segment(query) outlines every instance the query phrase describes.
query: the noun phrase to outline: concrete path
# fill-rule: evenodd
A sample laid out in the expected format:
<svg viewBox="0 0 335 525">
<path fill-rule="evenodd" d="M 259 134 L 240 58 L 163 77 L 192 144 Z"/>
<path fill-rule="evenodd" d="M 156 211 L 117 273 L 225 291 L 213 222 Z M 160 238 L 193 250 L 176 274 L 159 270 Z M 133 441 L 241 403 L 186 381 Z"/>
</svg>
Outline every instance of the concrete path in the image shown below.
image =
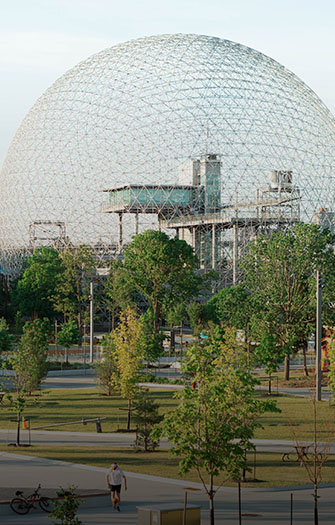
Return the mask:
<svg viewBox="0 0 335 525">
<path fill-rule="evenodd" d="M 127 433 L 101 433 L 101 434 L 89 432 L 45 431 L 31 431 L 31 443 L 34 445 L 67 445 L 71 446 L 114 447 L 120 447 L 125 448 L 132 447 L 134 443 L 135 435 Z M 251 441 L 256 445 L 256 450 L 260 452 L 277 452 L 281 453 L 288 452 L 296 445 L 295 441 L 289 440 L 275 440 L 255 439 Z M 16 430 L 6 430 L 0 429 L 0 443 L 6 444 L 15 442 Z M 23 444 L 28 443 L 28 431 L 21 430 L 21 441 Z M 161 448 L 166 449 L 170 446 L 166 438 L 161 440 Z M 335 454 L 335 445 L 332 443 L 328 453 Z M 306 445 L 311 444 L 311 442 L 305 441 L 299 444 Z M 321 442 L 319 444 L 321 448 L 325 443 Z"/>
<path fill-rule="evenodd" d="M 106 524 L 131 525 L 137 524 L 137 507 L 152 504 L 177 503 L 182 506 L 185 488 L 200 489 L 188 491 L 189 504 L 201 505 L 202 525 L 209 525 L 208 500 L 200 484 L 143 475 L 127 472 L 128 492 L 124 493 L 121 514 L 114 512 L 110 505 L 108 496 L 104 496 L 97 504 L 97 508 L 88 508 L 83 504 L 78 515 L 85 525 L 102 525 Z M 47 494 L 53 490 L 73 484 L 78 487 L 78 492 L 90 490 L 101 494 L 105 489 L 105 470 L 100 468 L 5 453 L 0 453 L 0 500 L 7 499 L 18 489 L 30 490 L 40 483 Z M 287 525 L 290 521 L 290 493 L 294 493 L 294 524 L 313 525 L 313 503 L 310 486 L 305 488 L 269 489 L 242 489 L 242 524 Z M 221 488 L 216 497 L 216 524 L 238 525 L 237 488 Z M 48 515 L 34 511 L 25 517 L 14 515 L 8 506 L 1 505 L 2 509 L 0 517 L 1 525 L 41 525 L 52 524 Z M 320 524 L 326 525 L 335 524 L 335 486 L 320 488 Z"/>
</svg>

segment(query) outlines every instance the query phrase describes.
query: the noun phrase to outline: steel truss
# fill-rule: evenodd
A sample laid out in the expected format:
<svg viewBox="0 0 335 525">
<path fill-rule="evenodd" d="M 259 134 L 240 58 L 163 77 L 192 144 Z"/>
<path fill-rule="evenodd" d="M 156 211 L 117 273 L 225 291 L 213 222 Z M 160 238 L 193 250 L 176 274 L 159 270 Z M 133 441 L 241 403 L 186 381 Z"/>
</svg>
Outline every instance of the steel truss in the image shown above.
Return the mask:
<svg viewBox="0 0 335 525">
<path fill-rule="evenodd" d="M 270 200 L 282 198 L 270 192 L 266 195 L 262 188 L 269 187 L 269 174 L 273 171 L 293 174 L 295 186 L 299 192 L 299 216 L 302 221 L 322 220 L 320 209 L 324 210 L 329 221 L 335 210 L 335 120 L 323 103 L 301 80 L 277 62 L 257 51 L 230 41 L 207 36 L 178 34 L 143 38 L 106 49 L 82 62 L 59 78 L 37 101 L 21 124 L 10 146 L 0 177 L 0 251 L 2 272 L 14 274 L 18 272 L 24 257 L 31 249 L 29 224 L 64 224 L 66 235 L 60 235 L 70 245 L 86 244 L 94 247 L 102 267 L 110 257 L 117 256 L 137 232 L 160 227 L 186 238 L 194 237 L 204 267 L 226 267 L 227 282 L 235 282 L 238 278 L 234 260 L 242 253 L 248 241 L 261 229 L 273 230 L 290 222 L 278 212 L 285 210 L 284 203 L 270 206 Z M 101 213 L 104 197 L 102 190 L 128 186 L 148 188 L 152 186 L 165 204 L 164 213 Z M 199 187 L 205 185 L 204 158 L 212 152 L 220 157 L 211 160 L 220 167 L 220 175 L 211 189 L 208 177 L 205 201 L 195 194 L 182 211 L 179 200 L 187 186 Z M 219 218 L 205 224 L 191 224 L 192 215 L 219 214 Z M 196 209 L 197 197 L 203 208 Z M 270 210 L 273 216 L 265 219 Z M 263 206 L 257 200 L 263 199 Z"/>
</svg>

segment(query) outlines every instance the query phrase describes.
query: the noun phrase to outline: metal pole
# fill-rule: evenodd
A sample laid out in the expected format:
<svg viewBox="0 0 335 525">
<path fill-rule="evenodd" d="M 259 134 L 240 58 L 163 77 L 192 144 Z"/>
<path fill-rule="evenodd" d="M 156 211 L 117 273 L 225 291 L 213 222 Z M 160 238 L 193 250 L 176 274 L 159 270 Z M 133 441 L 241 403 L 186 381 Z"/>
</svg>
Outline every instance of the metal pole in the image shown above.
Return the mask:
<svg viewBox="0 0 335 525">
<path fill-rule="evenodd" d="M 237 221 L 233 226 L 233 285 L 237 285 L 238 273 L 238 226 Z"/>
<path fill-rule="evenodd" d="M 293 525 L 293 493 L 291 493 L 290 504 L 290 525 Z"/>
<path fill-rule="evenodd" d="M 90 282 L 90 353 L 89 362 L 93 364 L 93 328 L 94 330 L 93 321 L 93 302 L 94 298 L 93 293 L 93 282 Z"/>
<path fill-rule="evenodd" d="M 83 328 L 84 332 L 84 336 L 83 353 L 83 358 L 84 368 L 84 372 L 86 375 L 86 323 L 84 322 Z"/>
<path fill-rule="evenodd" d="M 186 516 L 187 510 L 187 491 L 185 491 L 184 496 L 184 504 L 183 521 L 183 525 L 186 525 L 187 523 L 187 514 Z"/>
<path fill-rule="evenodd" d="M 57 318 L 55 321 L 55 347 L 56 361 L 58 357 L 58 345 L 57 341 L 58 333 L 58 327 Z"/>
<path fill-rule="evenodd" d="M 321 389 L 321 349 L 322 327 L 322 303 L 321 280 L 321 275 L 319 270 L 317 270 L 316 275 L 316 332 L 315 345 L 316 349 L 315 370 L 316 377 L 315 378 L 316 383 L 315 388 L 316 401 L 321 401 L 322 396 Z"/>
<path fill-rule="evenodd" d="M 216 228 L 214 223 L 212 226 L 212 230 L 211 249 L 211 263 L 212 269 L 215 269 L 216 265 Z"/>
<path fill-rule="evenodd" d="M 119 234 L 118 245 L 119 253 L 123 252 L 122 251 L 123 241 L 123 234 L 122 223 L 123 215 L 122 213 L 118 213 L 119 217 Z"/>
</svg>

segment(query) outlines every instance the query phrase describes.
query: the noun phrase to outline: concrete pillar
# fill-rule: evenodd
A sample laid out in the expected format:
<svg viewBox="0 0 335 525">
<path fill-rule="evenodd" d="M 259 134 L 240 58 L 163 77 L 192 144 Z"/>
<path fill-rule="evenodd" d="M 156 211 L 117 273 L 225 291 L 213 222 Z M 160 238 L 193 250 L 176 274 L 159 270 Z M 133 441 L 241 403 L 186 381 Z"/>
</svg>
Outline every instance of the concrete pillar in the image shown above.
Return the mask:
<svg viewBox="0 0 335 525">
<path fill-rule="evenodd" d="M 139 215 L 137 212 L 135 215 L 135 235 L 138 235 L 139 229 Z"/>
</svg>

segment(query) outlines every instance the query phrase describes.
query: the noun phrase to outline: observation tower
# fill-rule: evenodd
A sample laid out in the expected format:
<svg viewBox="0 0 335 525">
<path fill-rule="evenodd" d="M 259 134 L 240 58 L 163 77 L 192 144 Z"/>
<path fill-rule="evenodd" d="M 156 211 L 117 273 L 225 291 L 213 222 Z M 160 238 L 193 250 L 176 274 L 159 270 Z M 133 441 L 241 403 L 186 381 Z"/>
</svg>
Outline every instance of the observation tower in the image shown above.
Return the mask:
<svg viewBox="0 0 335 525">
<path fill-rule="evenodd" d="M 157 215 L 159 229 L 164 228 L 175 230 L 177 237 L 182 239 L 192 246 L 202 269 L 219 271 L 221 279 L 225 285 L 238 284 L 238 259 L 242 255 L 248 243 L 260 233 L 270 234 L 275 231 L 289 228 L 300 220 L 300 190 L 292 184 L 292 171 L 271 171 L 268 186 L 257 190 L 253 201 L 239 201 L 237 191 L 234 203 L 221 203 L 221 157 L 216 154 L 204 154 L 198 159 L 187 162 L 180 166 L 178 183 L 174 185 L 128 185 L 104 190 L 108 195 L 109 199 L 103 211 L 118 214 L 118 252 L 123 253 L 123 214 L 135 214 L 134 235 L 139 232 L 139 214 L 153 214 Z"/>
</svg>

